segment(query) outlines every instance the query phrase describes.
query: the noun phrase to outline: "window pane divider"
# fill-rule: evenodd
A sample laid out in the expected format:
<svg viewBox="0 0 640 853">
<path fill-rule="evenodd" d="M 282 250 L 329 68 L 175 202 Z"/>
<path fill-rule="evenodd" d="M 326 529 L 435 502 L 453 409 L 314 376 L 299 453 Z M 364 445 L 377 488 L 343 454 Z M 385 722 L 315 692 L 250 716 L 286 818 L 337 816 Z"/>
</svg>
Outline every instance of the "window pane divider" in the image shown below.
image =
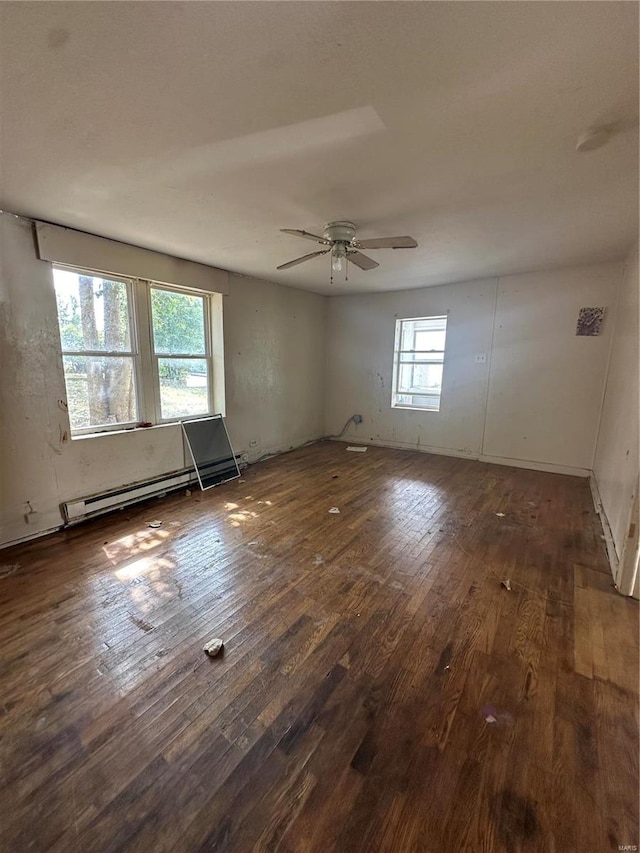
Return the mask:
<svg viewBox="0 0 640 853">
<path fill-rule="evenodd" d="M 62 350 L 62 356 L 83 357 L 112 357 L 135 358 L 137 354 L 136 352 L 128 351 L 117 351 L 95 350 Z"/>
<path fill-rule="evenodd" d="M 165 358 L 188 359 L 192 359 L 207 360 L 209 356 L 205 353 L 199 354 L 185 354 L 171 353 L 155 352 L 155 356 L 158 358 Z"/>
</svg>

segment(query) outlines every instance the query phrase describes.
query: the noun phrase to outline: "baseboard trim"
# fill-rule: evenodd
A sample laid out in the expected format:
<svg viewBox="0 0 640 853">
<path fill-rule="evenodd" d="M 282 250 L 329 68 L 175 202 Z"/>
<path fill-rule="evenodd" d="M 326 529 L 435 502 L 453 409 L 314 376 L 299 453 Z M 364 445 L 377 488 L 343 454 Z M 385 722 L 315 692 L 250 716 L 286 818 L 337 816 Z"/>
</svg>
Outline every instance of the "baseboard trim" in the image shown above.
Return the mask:
<svg viewBox="0 0 640 853">
<path fill-rule="evenodd" d="M 0 551 L 8 548 L 22 544 L 59 532 L 64 529 L 65 525 L 61 523 L 60 525 L 45 529 L 23 537 L 4 542 L 0 544 Z"/>
<path fill-rule="evenodd" d="M 603 531 L 603 536 L 605 543 L 612 576 L 615 582 L 619 565 L 619 557 L 615 545 L 610 524 L 608 519 L 600 496 L 598 484 L 594 474 L 592 473 L 589 478 L 589 483 L 591 491 L 594 507 L 600 519 Z"/>
<path fill-rule="evenodd" d="M 477 460 L 478 458 L 477 452 L 463 449 L 459 450 L 426 445 L 417 445 L 412 443 L 390 440 L 383 440 L 367 439 L 352 433 L 348 433 L 338 438 L 332 438 L 331 440 L 350 444 L 369 445 L 394 449 L 409 450 L 432 454 Z"/>
<path fill-rule="evenodd" d="M 305 446 L 321 440 L 325 437 L 321 435 L 315 435 L 307 438 L 297 439 L 294 444 L 288 443 L 283 444 L 267 449 L 252 449 L 249 451 L 244 451 L 240 454 L 241 458 L 249 464 L 254 464 L 260 461 L 299 449 Z"/>
<path fill-rule="evenodd" d="M 479 455 L 478 460 L 482 462 L 545 472 L 586 478 L 590 477 L 591 473 L 590 469 L 579 468 L 551 463 L 543 463 L 535 461 L 516 459 L 486 455 Z"/>
<path fill-rule="evenodd" d="M 587 478 L 591 475 L 591 471 L 587 469 L 541 462 L 508 458 L 481 454 L 477 451 L 464 449 L 455 449 L 390 440 L 370 439 L 362 437 L 352 433 L 347 433 L 346 435 L 334 440 L 358 444 L 362 444 L 399 449 L 416 451 L 459 458 L 463 458 L 487 463 L 560 474 Z"/>
</svg>

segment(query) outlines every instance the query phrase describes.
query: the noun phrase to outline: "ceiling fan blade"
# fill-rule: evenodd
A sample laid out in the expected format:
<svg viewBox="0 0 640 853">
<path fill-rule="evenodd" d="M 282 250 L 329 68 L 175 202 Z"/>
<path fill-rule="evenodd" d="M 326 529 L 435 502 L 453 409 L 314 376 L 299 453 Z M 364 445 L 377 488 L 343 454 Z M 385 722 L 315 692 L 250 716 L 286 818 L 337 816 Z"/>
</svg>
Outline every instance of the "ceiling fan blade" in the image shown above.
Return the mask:
<svg viewBox="0 0 640 853">
<path fill-rule="evenodd" d="M 348 260 L 363 270 L 369 270 L 379 266 L 379 263 L 357 251 L 347 251 Z"/>
<path fill-rule="evenodd" d="M 358 248 L 371 249 L 390 248 L 394 249 L 405 248 L 414 248 L 418 246 L 417 242 L 412 237 L 406 236 L 399 236 L 397 237 L 375 238 L 367 240 L 357 240 L 356 244 Z"/>
<path fill-rule="evenodd" d="M 327 244 L 330 242 L 320 236 L 312 234 L 303 230 L 293 229 L 280 229 L 282 233 L 285 233 L 309 239 L 322 244 Z"/>
<path fill-rule="evenodd" d="M 319 251 L 308 254 L 281 265 L 276 268 L 278 270 L 282 270 L 296 265 L 304 262 L 312 258 L 328 253 L 331 250 L 327 249 L 325 250 Z"/>
</svg>

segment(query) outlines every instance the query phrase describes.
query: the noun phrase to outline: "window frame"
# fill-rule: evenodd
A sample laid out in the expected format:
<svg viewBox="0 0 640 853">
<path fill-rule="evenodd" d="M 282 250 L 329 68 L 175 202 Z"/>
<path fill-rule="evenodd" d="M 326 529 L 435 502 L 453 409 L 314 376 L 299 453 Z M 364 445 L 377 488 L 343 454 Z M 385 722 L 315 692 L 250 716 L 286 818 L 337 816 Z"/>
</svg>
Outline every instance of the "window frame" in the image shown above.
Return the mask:
<svg viewBox="0 0 640 853">
<path fill-rule="evenodd" d="M 125 276 L 63 264 L 55 263 L 51 266 L 55 274 L 56 269 L 78 275 L 86 275 L 92 278 L 100 278 L 125 284 L 127 293 L 129 336 L 131 347 L 131 351 L 83 350 L 64 350 L 62 343 L 62 337 L 57 310 L 57 298 L 56 302 L 56 316 L 60 338 L 62 367 L 65 378 L 65 393 L 68 412 L 68 392 L 64 367 L 64 356 L 91 357 L 112 357 L 131 358 L 133 362 L 133 379 L 136 397 L 137 420 L 110 424 L 92 425 L 75 429 L 69 424 L 70 433 L 72 438 L 101 433 L 125 430 L 136 426 L 141 420 L 141 404 L 142 380 L 140 366 L 140 353 L 138 327 L 136 320 L 135 295 L 135 279 Z M 55 275 L 54 277 L 54 294 L 55 292 Z"/>
<path fill-rule="evenodd" d="M 448 314 L 431 315 L 416 317 L 396 318 L 392 381 L 391 408 L 427 412 L 439 412 L 441 408 L 444 383 L 444 370 L 446 354 L 448 323 L 449 318 Z M 404 324 L 411 322 L 440 320 L 444 322 L 444 332 L 445 336 L 444 349 L 416 350 L 417 349 L 405 350 L 401 349 L 403 340 Z M 440 390 L 437 394 L 428 392 L 416 393 L 399 391 L 400 383 L 400 372 L 402 365 L 410 365 L 412 369 L 412 376 L 416 365 L 435 364 L 442 365 L 442 379 Z M 433 399 L 435 405 L 428 406 L 396 402 L 399 396 L 424 397 Z M 423 355 L 428 357 L 415 361 L 403 361 L 402 355 Z M 416 330 L 413 329 L 414 345 Z"/>
<path fill-rule="evenodd" d="M 172 423 L 179 423 L 181 420 L 206 417 L 214 414 L 213 409 L 214 394 L 213 379 L 214 367 L 213 363 L 212 330 L 211 316 L 212 312 L 211 301 L 208 294 L 202 292 L 155 282 L 147 282 L 148 286 L 146 296 L 149 321 L 148 326 L 149 331 L 151 363 L 154 385 L 154 400 L 155 422 L 159 424 Z M 152 289 L 172 292 L 203 299 L 203 314 L 205 354 L 178 354 L 156 353 L 154 337 L 152 303 Z M 206 412 L 187 414 L 179 418 L 163 418 L 162 413 L 159 365 L 159 358 L 192 359 L 205 360 L 207 365 L 207 389 L 208 407 Z"/>
<path fill-rule="evenodd" d="M 137 407 L 137 420 L 115 424 L 95 425 L 74 429 L 69 425 L 71 439 L 102 435 L 106 433 L 130 430 L 145 422 L 155 425 L 179 424 L 183 420 L 195 417 L 206 417 L 214 414 L 215 366 L 215 354 L 221 348 L 214 346 L 213 335 L 214 294 L 205 291 L 82 267 L 58 263 L 52 263 L 52 276 L 55 294 L 55 269 L 124 283 L 127 287 L 131 352 L 85 351 L 69 351 L 62 348 L 62 339 L 56 302 L 56 316 L 60 339 L 62 367 L 64 372 L 64 356 L 108 356 L 133 358 L 133 373 Z M 152 288 L 203 298 L 203 319 L 204 323 L 205 355 L 155 354 L 153 336 L 151 297 Z M 206 412 L 174 418 L 162 418 L 158 359 L 163 357 L 205 359 L 207 364 L 207 384 L 208 408 Z M 68 396 L 65 378 L 65 393 L 68 408 Z"/>
</svg>

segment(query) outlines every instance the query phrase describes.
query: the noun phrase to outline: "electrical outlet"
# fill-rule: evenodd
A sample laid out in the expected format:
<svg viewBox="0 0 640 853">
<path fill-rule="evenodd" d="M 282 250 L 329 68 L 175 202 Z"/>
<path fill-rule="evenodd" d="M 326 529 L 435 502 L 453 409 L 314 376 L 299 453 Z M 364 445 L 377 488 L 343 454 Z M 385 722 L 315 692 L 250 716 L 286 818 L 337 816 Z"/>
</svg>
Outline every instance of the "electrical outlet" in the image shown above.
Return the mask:
<svg viewBox="0 0 640 853">
<path fill-rule="evenodd" d="M 487 358 L 486 353 L 477 353 L 474 357 L 474 362 L 477 364 L 482 364 L 486 363 Z"/>
<path fill-rule="evenodd" d="M 257 440 L 251 440 L 249 444 L 249 445 L 251 448 L 256 447 L 258 443 Z"/>
</svg>

